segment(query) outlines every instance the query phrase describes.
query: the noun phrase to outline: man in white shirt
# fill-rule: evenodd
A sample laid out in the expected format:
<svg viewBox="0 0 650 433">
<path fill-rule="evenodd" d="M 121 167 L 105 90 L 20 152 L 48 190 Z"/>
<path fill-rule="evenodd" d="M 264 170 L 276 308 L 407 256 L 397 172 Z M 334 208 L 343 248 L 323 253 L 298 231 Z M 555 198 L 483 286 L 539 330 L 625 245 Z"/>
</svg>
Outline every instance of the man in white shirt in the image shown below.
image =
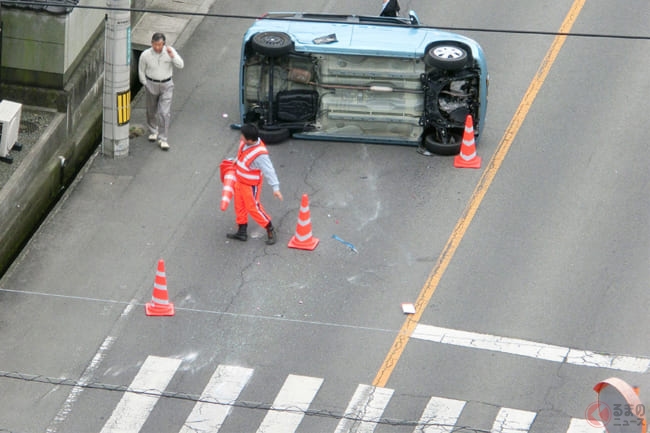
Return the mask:
<svg viewBox="0 0 650 433">
<path fill-rule="evenodd" d="M 168 137 L 168 132 L 171 121 L 171 106 L 174 86 L 173 79 L 173 68 L 183 69 L 184 61 L 174 48 L 165 44 L 166 39 L 164 34 L 157 32 L 152 35 L 151 47 L 141 53 L 138 66 L 139 80 L 146 90 L 146 121 L 149 132 L 148 141 L 157 141 L 162 150 L 169 150 Z"/>
</svg>

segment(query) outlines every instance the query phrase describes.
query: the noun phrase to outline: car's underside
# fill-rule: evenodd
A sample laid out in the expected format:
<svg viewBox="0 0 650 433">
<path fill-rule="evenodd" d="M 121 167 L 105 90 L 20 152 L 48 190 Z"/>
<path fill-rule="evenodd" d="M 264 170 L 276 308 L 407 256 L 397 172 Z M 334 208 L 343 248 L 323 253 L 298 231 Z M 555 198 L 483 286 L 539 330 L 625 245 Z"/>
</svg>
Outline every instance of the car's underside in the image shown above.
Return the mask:
<svg viewBox="0 0 650 433">
<path fill-rule="evenodd" d="M 433 46 L 420 58 L 396 58 L 371 56 L 310 53 L 299 53 L 292 49 L 278 49 L 259 39 L 257 43 L 249 43 L 246 48 L 242 74 L 243 121 L 256 123 L 267 142 L 279 142 L 292 135 L 302 138 L 416 145 L 437 154 L 456 154 L 459 149 L 467 115 L 477 116 L 479 111 L 479 71 L 474 68 L 465 48 L 459 50 L 466 55 L 461 59 L 435 55 Z"/>
</svg>

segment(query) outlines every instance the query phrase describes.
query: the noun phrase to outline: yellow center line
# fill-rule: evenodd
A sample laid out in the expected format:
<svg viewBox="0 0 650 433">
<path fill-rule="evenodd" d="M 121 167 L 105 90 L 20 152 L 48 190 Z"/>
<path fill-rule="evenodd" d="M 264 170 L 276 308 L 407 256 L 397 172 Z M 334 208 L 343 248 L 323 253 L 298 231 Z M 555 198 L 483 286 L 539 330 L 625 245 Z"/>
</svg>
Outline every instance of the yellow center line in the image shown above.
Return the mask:
<svg viewBox="0 0 650 433">
<path fill-rule="evenodd" d="M 481 177 L 472 195 L 466 208 L 455 227 L 415 303 L 416 312 L 407 317 L 392 345 L 373 382 L 373 386 L 384 387 L 388 381 L 402 354 L 411 336 L 459 245 L 476 213 L 476 212 L 511 146 L 537 95 L 560 51 L 566 39 L 567 35 L 557 35 L 543 60 L 504 134 L 496 151 Z M 584 5 L 587 0 L 575 0 L 557 33 L 569 33 Z"/>
</svg>

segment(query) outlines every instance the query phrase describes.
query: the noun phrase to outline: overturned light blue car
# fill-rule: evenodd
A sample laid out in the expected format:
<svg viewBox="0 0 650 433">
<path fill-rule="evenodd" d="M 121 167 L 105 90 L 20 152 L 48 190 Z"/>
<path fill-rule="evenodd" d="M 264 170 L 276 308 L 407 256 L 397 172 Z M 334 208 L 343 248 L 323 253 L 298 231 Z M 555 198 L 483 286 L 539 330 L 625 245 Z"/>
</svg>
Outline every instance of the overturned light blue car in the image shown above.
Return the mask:
<svg viewBox="0 0 650 433">
<path fill-rule="evenodd" d="M 242 122 L 256 124 L 264 141 L 268 144 L 278 143 L 290 138 L 410 145 L 417 146 L 421 153 L 451 155 L 459 153 L 467 116 L 471 114 L 477 143 L 484 126 L 487 106 L 488 74 L 484 53 L 479 44 L 470 38 L 421 26 L 415 12 L 410 12 L 408 17 L 391 17 L 298 13 L 267 13 L 249 28 L 243 39 L 240 70 L 240 114 Z"/>
</svg>

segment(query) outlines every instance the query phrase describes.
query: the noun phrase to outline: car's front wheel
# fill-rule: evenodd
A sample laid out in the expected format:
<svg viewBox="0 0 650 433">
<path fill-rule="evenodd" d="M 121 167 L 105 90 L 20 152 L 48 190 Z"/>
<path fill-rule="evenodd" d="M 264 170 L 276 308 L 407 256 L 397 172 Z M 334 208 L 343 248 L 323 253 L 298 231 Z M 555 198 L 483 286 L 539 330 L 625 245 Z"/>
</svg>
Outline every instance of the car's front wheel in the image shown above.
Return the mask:
<svg viewBox="0 0 650 433">
<path fill-rule="evenodd" d="M 278 32 L 262 32 L 254 34 L 251 40 L 252 48 L 258 53 L 270 57 L 277 57 L 285 55 L 292 51 L 294 47 L 294 44 L 290 37 L 286 33 Z"/>
<path fill-rule="evenodd" d="M 468 53 L 464 48 L 451 42 L 441 42 L 430 46 L 424 57 L 424 61 L 426 65 L 444 70 L 452 71 L 456 71 L 464 68 L 468 61 Z"/>
</svg>

